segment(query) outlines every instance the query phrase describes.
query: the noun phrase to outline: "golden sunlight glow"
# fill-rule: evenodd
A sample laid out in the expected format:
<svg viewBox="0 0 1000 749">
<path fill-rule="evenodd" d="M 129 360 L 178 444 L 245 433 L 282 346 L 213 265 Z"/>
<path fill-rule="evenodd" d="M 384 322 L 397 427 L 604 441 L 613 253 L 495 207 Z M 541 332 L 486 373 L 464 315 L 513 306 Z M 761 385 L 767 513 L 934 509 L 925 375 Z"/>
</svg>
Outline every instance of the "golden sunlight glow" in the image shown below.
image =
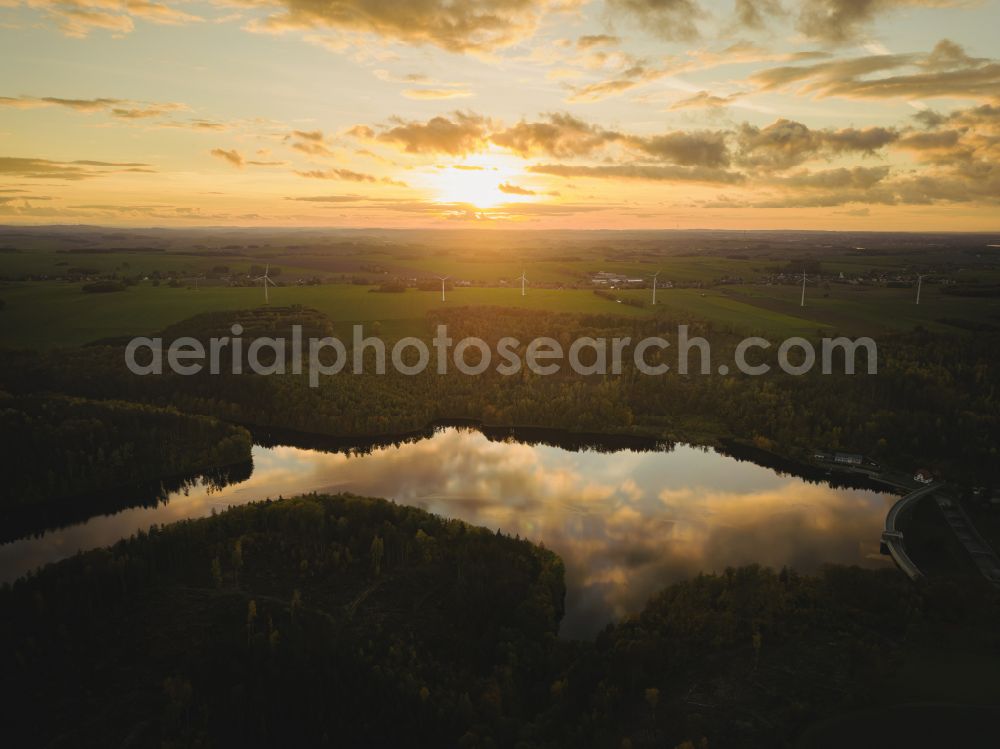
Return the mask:
<svg viewBox="0 0 1000 749">
<path fill-rule="evenodd" d="M 505 156 L 493 154 L 466 158 L 462 163 L 438 166 L 427 178 L 427 187 L 434 192 L 434 200 L 439 203 L 468 203 L 480 208 L 491 208 L 503 203 L 532 201 L 537 199 L 538 193 L 524 185 L 525 174 L 518 168 L 520 162 Z"/>
</svg>

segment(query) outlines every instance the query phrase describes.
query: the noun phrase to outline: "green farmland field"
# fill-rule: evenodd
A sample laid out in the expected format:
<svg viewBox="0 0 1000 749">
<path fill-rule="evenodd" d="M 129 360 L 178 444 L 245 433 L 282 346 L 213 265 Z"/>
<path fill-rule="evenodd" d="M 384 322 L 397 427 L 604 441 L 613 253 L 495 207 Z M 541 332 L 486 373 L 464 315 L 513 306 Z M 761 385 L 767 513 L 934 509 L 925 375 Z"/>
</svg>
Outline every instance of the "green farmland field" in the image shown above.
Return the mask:
<svg viewBox="0 0 1000 749">
<path fill-rule="evenodd" d="M 459 288 L 447 291 L 447 301 L 442 303 L 438 292 L 409 289 L 403 293 L 376 293 L 366 286 L 334 284 L 318 286 L 281 286 L 271 292 L 271 304 L 284 306 L 296 304 L 315 308 L 338 322 L 381 322 L 384 333 L 391 335 L 424 333 L 427 312 L 445 306 L 485 305 L 576 313 L 612 313 L 627 317 L 661 315 L 676 319 L 700 319 L 737 331 L 775 337 L 838 332 L 851 335 L 875 334 L 921 326 L 931 329 L 957 331 L 942 320 L 966 320 L 1000 324 L 1000 300 L 946 296 L 937 287 L 925 287 L 921 305 L 916 306 L 911 289 L 860 288 L 834 285 L 830 290 L 808 289 L 806 307 L 799 307 L 800 289 L 794 286 L 732 286 L 709 289 L 660 289 L 656 308 L 649 305 L 650 291 L 641 289 L 612 292 L 619 298 L 641 300 L 646 306 L 638 307 L 603 298 L 586 289 L 530 289 L 524 298 L 518 288 Z M 27 282 L 0 286 L 0 298 L 6 304 L 1 312 L 0 346 L 41 349 L 79 345 L 106 337 L 147 334 L 201 312 L 245 309 L 263 305 L 261 289 L 208 286 L 197 289 L 140 284 L 118 293 L 84 294 L 79 283 L 55 282 Z"/>
<path fill-rule="evenodd" d="M 260 288 L 205 287 L 198 290 L 141 284 L 118 293 L 84 294 L 79 284 L 35 282 L 0 288 L 0 296 L 7 304 L 0 314 L 3 322 L 0 347 L 47 348 L 79 345 L 102 338 L 156 332 L 166 326 L 202 312 L 244 309 L 261 306 L 264 300 Z M 426 312 L 443 306 L 490 305 L 565 312 L 590 313 L 614 312 L 624 315 L 640 315 L 645 311 L 626 305 L 616 305 L 585 290 L 534 290 L 522 298 L 519 289 L 483 288 L 448 290 L 446 303 L 442 303 L 438 292 L 410 290 L 400 294 L 371 292 L 369 287 L 350 285 L 280 287 L 271 291 L 271 304 L 284 306 L 296 304 L 315 308 L 336 321 L 349 322 L 381 321 L 386 334 L 424 333 Z"/>
</svg>

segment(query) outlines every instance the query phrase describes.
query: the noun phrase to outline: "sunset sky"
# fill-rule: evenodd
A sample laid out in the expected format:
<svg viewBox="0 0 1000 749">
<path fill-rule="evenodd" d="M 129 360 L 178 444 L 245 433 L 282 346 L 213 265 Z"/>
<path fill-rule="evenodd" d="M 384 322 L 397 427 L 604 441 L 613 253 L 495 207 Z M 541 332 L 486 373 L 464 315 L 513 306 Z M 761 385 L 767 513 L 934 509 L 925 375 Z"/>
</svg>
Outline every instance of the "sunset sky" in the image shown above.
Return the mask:
<svg viewBox="0 0 1000 749">
<path fill-rule="evenodd" d="M 0 223 L 77 223 L 143 226 L 240 226 L 619 228 L 791 228 L 891 230 L 1000 230 L 1000 60 L 996 59 L 1000 0 L 410 0 L 223 0 L 204 2 L 129 0 L 0 0 Z"/>
</svg>

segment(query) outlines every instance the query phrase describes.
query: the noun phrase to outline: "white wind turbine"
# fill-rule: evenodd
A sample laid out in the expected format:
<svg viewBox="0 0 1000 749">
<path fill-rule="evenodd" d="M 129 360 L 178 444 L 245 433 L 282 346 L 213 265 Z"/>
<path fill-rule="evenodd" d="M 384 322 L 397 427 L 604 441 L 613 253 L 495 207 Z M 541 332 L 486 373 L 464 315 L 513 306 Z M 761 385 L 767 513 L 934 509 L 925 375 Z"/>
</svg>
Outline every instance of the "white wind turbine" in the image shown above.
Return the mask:
<svg viewBox="0 0 1000 749">
<path fill-rule="evenodd" d="M 920 304 L 920 300 L 922 280 L 922 275 L 918 274 L 918 281 L 916 295 L 916 299 L 915 304 L 918 305 Z"/>
<path fill-rule="evenodd" d="M 520 277 L 521 283 L 521 294 L 523 298 L 526 294 L 526 284 L 527 278 L 523 269 Z"/>
<path fill-rule="evenodd" d="M 445 281 L 451 277 L 447 276 L 442 277 L 436 276 L 441 282 L 441 301 L 444 302 L 445 300 Z"/>
<path fill-rule="evenodd" d="M 265 274 L 254 279 L 256 281 L 261 281 L 265 294 L 265 304 L 269 304 L 269 300 L 268 285 L 277 286 L 278 284 L 269 278 L 269 264 L 267 264 L 265 268 Z"/>
<path fill-rule="evenodd" d="M 805 270 L 803 273 L 802 288 L 800 306 L 803 307 L 805 306 L 806 278 Z"/>
<path fill-rule="evenodd" d="M 656 305 L 657 278 L 659 274 L 659 270 L 656 273 L 652 274 L 653 283 L 652 290 L 652 305 Z"/>
</svg>

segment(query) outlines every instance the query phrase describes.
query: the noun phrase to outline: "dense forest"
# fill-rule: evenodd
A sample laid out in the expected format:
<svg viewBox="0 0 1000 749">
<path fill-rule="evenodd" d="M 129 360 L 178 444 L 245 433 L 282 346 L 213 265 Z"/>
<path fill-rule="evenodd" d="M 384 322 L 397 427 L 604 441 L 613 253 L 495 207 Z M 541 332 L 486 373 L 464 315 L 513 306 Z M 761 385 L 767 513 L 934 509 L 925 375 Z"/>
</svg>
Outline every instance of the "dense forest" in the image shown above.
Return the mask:
<svg viewBox="0 0 1000 749">
<path fill-rule="evenodd" d="M 342 495 L 316 496 L 237 507 L 215 517 L 177 523 L 55 565 L 0 592 L 0 620 L 7 733 L 13 745 L 120 746 L 407 746 L 419 735 L 427 746 L 451 746 L 465 734 L 501 737 L 510 744 L 550 686 L 544 676 L 561 615 L 564 592 L 561 560 L 533 544 L 387 502 Z"/>
<path fill-rule="evenodd" d="M 17 469 L 7 473 L 0 492 L 0 512 L 87 495 L 93 492 L 135 485 L 246 462 L 250 459 L 251 441 L 248 430 L 205 416 L 183 414 L 175 409 L 111 400 L 95 400 L 59 395 L 29 394 L 16 397 L 0 390 L 0 435 L 4 436 L 4 459 Z"/>
<path fill-rule="evenodd" d="M 57 391 L 93 398 L 120 398 L 212 416 L 229 422 L 346 437 L 361 437 L 414 431 L 440 419 L 469 419 L 493 426 L 534 426 L 716 444 L 731 437 L 794 459 L 818 449 L 855 451 L 908 472 L 923 466 L 954 481 L 994 485 L 1000 483 L 997 445 L 1000 432 L 1000 400 L 996 391 L 1000 366 L 1000 334 L 943 335 L 919 330 L 878 340 L 878 374 L 846 374 L 792 376 L 777 369 L 775 347 L 757 354 L 773 367 L 768 376 L 677 374 L 675 346 L 661 355 L 673 370 L 662 377 L 640 374 L 627 355 L 620 375 L 582 376 L 569 371 L 543 377 L 525 369 L 507 378 L 490 368 L 483 375 L 436 374 L 432 367 L 418 376 L 399 375 L 390 365 L 385 375 L 373 374 L 373 351 L 366 352 L 367 374 L 342 373 L 320 378 L 319 387 L 310 388 L 307 374 L 260 376 L 245 374 L 135 376 L 125 368 L 122 341 L 48 354 L 9 352 L 0 363 L 0 383 L 14 392 Z M 503 335 L 520 339 L 519 356 L 533 337 L 550 335 L 565 346 L 581 335 L 597 338 L 662 336 L 674 340 L 678 323 L 690 325 L 690 334 L 711 340 L 713 364 L 733 361 L 732 351 L 742 336 L 692 320 L 663 317 L 630 320 L 611 315 L 549 314 L 508 309 L 462 308 L 435 313 L 427 323 L 429 341 L 437 323 L 447 324 L 454 341 L 474 334 L 493 344 Z M 303 325 L 303 335 L 337 335 L 350 347 L 350 329 L 311 310 L 290 308 L 200 315 L 163 332 L 165 342 L 181 334 L 203 339 L 230 334 L 232 322 L 242 322 L 246 341 L 257 335 L 289 336 L 293 325 Z M 655 348 L 646 355 L 650 365 L 659 363 Z M 691 355 L 692 369 L 697 368 L 697 350 Z M 377 322 L 365 334 L 378 335 Z M 835 358 L 834 372 L 845 371 Z M 223 358 L 222 373 L 232 370 Z"/>
<path fill-rule="evenodd" d="M 1000 661 L 1000 600 L 994 590 L 952 583 L 912 585 L 896 572 L 830 567 L 812 578 L 753 566 L 703 576 L 666 588 L 635 616 L 609 626 L 592 644 L 556 639 L 563 601 L 562 564 L 555 555 L 528 542 L 380 500 L 345 495 L 311 496 L 239 506 L 212 517 L 173 524 L 58 563 L 0 590 L 0 640 L 5 667 L 0 673 L 11 745 L 168 747 L 195 746 L 662 747 L 787 747 L 821 720 L 853 721 L 854 711 L 920 698 L 930 701 L 975 690 L 981 705 L 996 699 L 995 671 Z M 870 737 L 905 738 L 917 729 L 882 721 Z M 961 661 L 966 684 L 955 685 L 942 670 Z M 974 714 L 964 727 L 982 731 L 985 714 Z M 962 745 L 961 726 L 950 725 L 952 745 Z"/>
</svg>

